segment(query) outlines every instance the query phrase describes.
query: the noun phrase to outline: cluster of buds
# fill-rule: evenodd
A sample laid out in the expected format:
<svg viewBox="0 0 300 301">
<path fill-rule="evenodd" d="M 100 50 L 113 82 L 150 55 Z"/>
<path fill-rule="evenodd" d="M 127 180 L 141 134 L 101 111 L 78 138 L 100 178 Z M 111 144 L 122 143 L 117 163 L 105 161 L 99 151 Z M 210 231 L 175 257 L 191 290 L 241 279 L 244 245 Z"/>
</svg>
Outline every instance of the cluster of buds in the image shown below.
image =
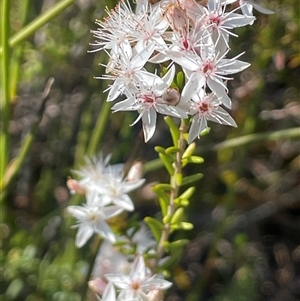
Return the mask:
<svg viewBox="0 0 300 301">
<path fill-rule="evenodd" d="M 243 53 L 231 58 L 227 56 L 230 50 L 229 43 L 229 37 L 237 35 L 231 31 L 238 27 L 253 24 L 255 18 L 252 13 L 253 7 L 265 13 L 273 13 L 257 4 L 252 0 L 210 0 L 197 2 L 193 0 L 163 0 L 155 4 L 151 4 L 146 0 L 138 0 L 134 11 L 127 0 L 122 0 L 112 11 L 107 10 L 108 17 L 103 21 L 96 21 L 100 28 L 92 32 L 97 40 L 93 45 L 95 51 L 105 50 L 109 56 L 109 60 L 106 66 L 106 74 L 98 78 L 114 81 L 107 90 L 109 91 L 107 101 L 117 101 L 112 108 L 113 112 L 122 111 L 137 111 L 139 115 L 132 125 L 142 120 L 144 136 L 146 142 L 154 135 L 156 125 L 157 113 L 190 120 L 190 124 L 188 143 L 193 142 L 207 126 L 207 120 L 226 125 L 236 126 L 235 121 L 224 108 L 231 109 L 231 100 L 228 95 L 227 81 L 231 79 L 230 75 L 237 73 L 251 65 L 238 59 Z M 153 66 L 159 66 L 163 64 L 168 67 L 163 70 L 153 70 Z M 178 77 L 178 73 L 182 74 L 181 85 Z M 123 96 L 122 100 L 118 96 Z"/>
</svg>

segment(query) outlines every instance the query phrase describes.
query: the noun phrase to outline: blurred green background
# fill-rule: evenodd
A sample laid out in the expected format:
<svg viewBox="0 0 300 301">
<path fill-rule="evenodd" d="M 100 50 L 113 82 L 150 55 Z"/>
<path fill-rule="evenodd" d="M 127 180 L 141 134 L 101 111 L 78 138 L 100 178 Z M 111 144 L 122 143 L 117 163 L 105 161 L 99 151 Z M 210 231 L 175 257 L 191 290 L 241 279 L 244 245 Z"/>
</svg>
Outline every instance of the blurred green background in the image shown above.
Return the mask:
<svg viewBox="0 0 300 301">
<path fill-rule="evenodd" d="M 295 301 L 300 299 L 300 143 L 299 139 L 300 107 L 299 97 L 300 77 L 299 0 L 270 0 L 263 3 L 276 13 L 268 16 L 255 12 L 257 19 L 254 26 L 238 29 L 239 38 L 231 38 L 232 56 L 246 50 L 242 58 L 252 65 L 228 84 L 233 102 L 232 114 L 239 127 L 235 129 L 213 124 L 210 133 L 197 141 L 197 153 L 205 159 L 204 164 L 186 169 L 186 173 L 202 172 L 204 177 L 197 185 L 197 191 L 189 209 L 189 219 L 195 226 L 194 230 L 176 235 L 188 236 L 190 242 L 180 260 L 172 270 L 174 284 L 166 296 L 165 301 L 222 301 Z M 11 48 L 10 84 L 11 108 L 9 127 L 10 140 L 9 159 L 16 158 L 22 142 L 40 116 L 41 118 L 34 141 L 24 164 L 1 205 L 1 274 L 0 295 L 4 300 L 29 301 L 55 300 L 60 301 L 94 300 L 92 293 L 85 296 L 86 278 L 91 245 L 76 251 L 74 244 L 74 232 L 65 216 L 64 208 L 70 203 L 71 197 L 65 183 L 73 170 L 82 164 L 84 153 L 92 154 L 94 150 L 112 154 L 112 163 L 131 162 L 136 159 L 149 162 L 158 158 L 153 149 L 156 145 L 168 146 L 171 139 L 163 118 L 159 118 L 156 133 L 149 143 L 144 144 L 140 124 L 129 127 L 136 113 L 122 112 L 109 115 L 110 107 L 105 103 L 106 95 L 103 91 L 109 83 L 93 78 L 105 73 L 101 65 L 106 59 L 105 53 L 88 53 L 94 40 L 90 31 L 98 28 L 94 21 L 105 17 L 104 7 L 114 8 L 114 1 L 77 0 L 54 18 L 17 45 Z M 17 34 L 22 28 L 57 4 L 55 0 L 12 0 L 10 4 L 10 36 Z M 136 212 L 140 218 L 157 213 L 157 203 L 147 186 L 135 194 Z M 145 177 L 148 183 L 168 180 L 165 170 L 147 163 Z M 55 80 L 41 114 L 40 110 L 42 94 L 49 77 Z M 97 119 L 101 111 L 103 118 Z"/>
</svg>

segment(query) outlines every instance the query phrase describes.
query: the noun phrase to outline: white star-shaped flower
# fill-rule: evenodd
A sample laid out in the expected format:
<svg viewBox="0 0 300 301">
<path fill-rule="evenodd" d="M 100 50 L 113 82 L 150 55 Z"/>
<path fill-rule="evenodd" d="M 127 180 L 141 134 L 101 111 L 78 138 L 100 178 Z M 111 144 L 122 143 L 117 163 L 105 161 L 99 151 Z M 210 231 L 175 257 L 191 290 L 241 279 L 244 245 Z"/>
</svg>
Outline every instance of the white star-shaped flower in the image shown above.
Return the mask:
<svg viewBox="0 0 300 301">
<path fill-rule="evenodd" d="M 163 78 L 153 75 L 150 81 L 145 78 L 138 83 L 135 90 L 126 89 L 128 98 L 116 104 L 111 108 L 115 111 L 130 111 L 137 110 L 139 114 L 138 118 L 134 121 L 132 125 L 136 124 L 142 118 L 144 135 L 146 143 L 153 135 L 156 127 L 157 112 L 161 114 L 182 118 L 187 118 L 187 113 L 177 106 L 172 103 L 168 102 L 168 92 L 170 92 L 169 88 L 174 77 L 176 67 L 172 66 Z M 176 104 L 179 102 L 180 98 L 179 94 L 174 93 L 174 98 L 176 98 Z"/>
<path fill-rule="evenodd" d="M 129 275 L 119 274 L 107 274 L 106 278 L 115 285 L 115 287 L 121 290 L 118 296 L 118 300 L 122 301 L 133 300 L 146 301 L 148 300 L 147 293 L 155 289 L 163 290 L 169 288 L 172 284 L 172 283 L 163 279 L 159 278 L 155 276 L 150 276 L 149 272 L 146 266 L 142 255 L 138 255 L 135 259 L 133 263 L 132 268 Z"/>
<path fill-rule="evenodd" d="M 111 218 L 121 213 L 123 209 L 119 207 L 114 205 L 110 206 L 102 206 L 101 196 L 97 192 L 93 190 L 89 190 L 87 193 L 87 203 L 82 206 L 69 206 L 65 209 L 77 219 L 77 225 L 72 226 L 78 229 L 75 243 L 78 248 L 82 247 L 93 234 L 96 233 L 102 237 L 112 242 L 115 242 L 115 237 L 112 231 L 106 222 L 106 220 Z"/>
<path fill-rule="evenodd" d="M 123 174 L 118 171 L 113 169 L 109 170 L 108 166 L 107 172 L 100 182 L 98 182 L 97 191 L 101 196 L 103 204 L 113 204 L 120 208 L 124 209 L 122 210 L 132 211 L 134 210 L 134 206 L 131 199 L 128 195 L 129 192 L 134 190 L 141 186 L 145 181 L 145 179 L 140 179 L 132 181 L 126 181 L 123 176 Z"/>
<path fill-rule="evenodd" d="M 198 137 L 203 130 L 207 128 L 207 121 L 212 121 L 217 123 L 222 124 L 228 125 L 236 127 L 237 126 L 233 118 L 229 114 L 228 112 L 224 110 L 221 106 L 221 101 L 215 94 L 211 93 L 207 95 L 204 90 L 205 89 L 200 88 L 194 93 L 191 96 L 189 92 L 185 87 L 182 93 L 182 98 L 191 101 L 191 106 L 189 112 L 190 115 L 192 115 L 192 123 L 190 128 L 189 133 L 188 143 L 190 143 Z"/>
</svg>

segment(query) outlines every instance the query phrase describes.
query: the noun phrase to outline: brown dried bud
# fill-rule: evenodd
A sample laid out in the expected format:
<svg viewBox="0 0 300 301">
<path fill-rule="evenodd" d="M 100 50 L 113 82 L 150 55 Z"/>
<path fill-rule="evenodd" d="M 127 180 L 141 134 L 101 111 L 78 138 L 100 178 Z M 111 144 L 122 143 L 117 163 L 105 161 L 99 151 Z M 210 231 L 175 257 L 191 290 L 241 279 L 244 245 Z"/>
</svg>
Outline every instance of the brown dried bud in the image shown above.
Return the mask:
<svg viewBox="0 0 300 301">
<path fill-rule="evenodd" d="M 166 92 L 162 95 L 162 101 L 167 104 L 175 106 L 179 103 L 181 96 L 178 90 L 174 88 L 168 88 Z"/>
</svg>

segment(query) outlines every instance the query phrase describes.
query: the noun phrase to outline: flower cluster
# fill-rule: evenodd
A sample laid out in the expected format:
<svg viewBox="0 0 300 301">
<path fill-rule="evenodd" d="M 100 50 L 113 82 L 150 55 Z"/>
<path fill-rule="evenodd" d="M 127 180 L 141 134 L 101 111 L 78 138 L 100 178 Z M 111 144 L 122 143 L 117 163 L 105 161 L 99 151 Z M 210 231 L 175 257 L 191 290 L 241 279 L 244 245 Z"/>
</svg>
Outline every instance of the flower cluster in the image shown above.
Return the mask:
<svg viewBox="0 0 300 301">
<path fill-rule="evenodd" d="M 106 221 L 107 220 L 119 214 L 123 211 L 134 211 L 134 206 L 128 194 L 129 192 L 139 187 L 144 183 L 145 179 L 140 179 L 140 175 L 134 176 L 138 173 L 132 171 L 136 170 L 136 165 L 134 165 L 127 175 L 131 177 L 124 178 L 122 171 L 124 165 L 108 165 L 109 157 L 104 158 L 101 156 L 98 158 L 93 158 L 92 160 L 86 159 L 86 165 L 76 172 L 80 177 L 79 181 L 71 179 L 67 183 L 71 191 L 86 195 L 86 203 L 82 206 L 68 206 L 67 211 L 77 219 L 78 223 L 74 227 L 78 228 L 76 239 L 76 246 L 81 248 L 94 233 L 98 234 L 103 238 L 111 242 L 115 242 L 116 238 Z"/>
<path fill-rule="evenodd" d="M 236 127 L 235 121 L 223 107 L 231 109 L 231 100 L 228 95 L 227 81 L 231 79 L 231 75 L 239 72 L 251 65 L 238 59 L 243 53 L 228 59 L 229 48 L 229 38 L 236 35 L 232 30 L 238 27 L 252 24 L 255 19 L 252 13 L 253 7 L 264 13 L 273 13 L 256 4 L 254 0 L 210 0 L 197 2 L 193 0 L 163 0 L 153 5 L 149 4 L 147 0 L 139 0 L 134 11 L 127 0 L 122 0 L 113 11 L 107 10 L 108 17 L 103 21 L 97 21 L 100 29 L 92 31 L 96 39 L 94 46 L 94 51 L 104 50 L 109 54 L 109 60 L 106 66 L 106 74 L 98 78 L 114 81 L 109 87 L 108 101 L 116 101 L 122 95 L 124 100 L 118 101 L 112 107 L 112 111 L 137 111 L 139 115 L 132 125 L 142 119 L 144 135 L 146 143 L 155 133 L 157 113 L 191 120 L 188 143 L 191 143 L 207 126 L 207 120 Z M 175 73 L 182 69 L 185 86 L 174 86 Z M 168 71 L 160 77 L 157 70 L 153 71 L 153 64 L 163 64 L 168 65 Z"/>
</svg>

